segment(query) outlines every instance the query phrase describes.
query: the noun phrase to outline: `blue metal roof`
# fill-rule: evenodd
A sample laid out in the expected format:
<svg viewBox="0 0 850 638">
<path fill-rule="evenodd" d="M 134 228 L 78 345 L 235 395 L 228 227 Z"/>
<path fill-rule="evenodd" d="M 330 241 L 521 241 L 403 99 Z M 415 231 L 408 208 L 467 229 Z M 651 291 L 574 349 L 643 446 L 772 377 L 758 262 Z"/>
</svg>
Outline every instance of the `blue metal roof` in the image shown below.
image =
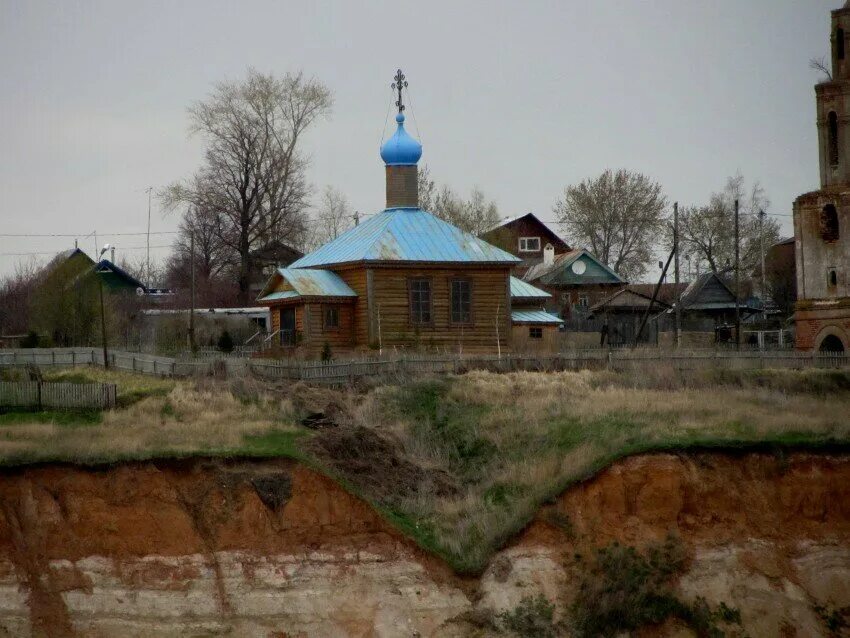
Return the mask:
<svg viewBox="0 0 850 638">
<path fill-rule="evenodd" d="M 258 301 L 279 301 L 291 298 L 296 298 L 300 296 L 297 292 L 293 291 L 286 291 L 282 292 L 275 292 L 258 298 Z"/>
<path fill-rule="evenodd" d="M 270 301 L 281 300 L 299 297 L 357 297 L 356 293 L 334 272 L 326 270 L 300 269 L 289 267 L 280 269 L 273 275 L 260 295 L 258 301 Z M 292 286 L 293 290 L 266 294 L 267 291 L 276 287 L 281 278 L 286 280 Z"/>
<path fill-rule="evenodd" d="M 540 310 L 512 310 L 511 315 L 512 323 L 526 323 L 558 325 L 562 324 L 563 320 L 556 316 L 547 312 Z"/>
<path fill-rule="evenodd" d="M 290 265 L 290 269 L 323 266 L 367 261 L 380 262 L 492 263 L 511 265 L 521 262 L 518 258 L 450 224 L 419 208 L 391 208 L 379 213 Z"/>
<path fill-rule="evenodd" d="M 510 293 L 512 299 L 537 299 L 550 298 L 551 294 L 535 287 L 515 277 L 511 276 L 510 279 Z"/>
</svg>

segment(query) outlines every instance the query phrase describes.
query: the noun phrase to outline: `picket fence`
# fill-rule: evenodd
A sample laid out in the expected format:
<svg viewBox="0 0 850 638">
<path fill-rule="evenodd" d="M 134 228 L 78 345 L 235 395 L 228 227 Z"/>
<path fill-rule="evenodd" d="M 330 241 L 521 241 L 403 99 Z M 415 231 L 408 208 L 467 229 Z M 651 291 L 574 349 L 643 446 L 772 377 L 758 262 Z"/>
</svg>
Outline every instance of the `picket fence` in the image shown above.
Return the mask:
<svg viewBox="0 0 850 638">
<path fill-rule="evenodd" d="M 40 410 L 45 408 L 68 409 L 90 408 L 95 409 L 110 409 L 115 407 L 117 393 L 116 384 L 47 382 L 31 381 L 33 382 L 0 382 L 0 408 L 35 408 Z"/>
<path fill-rule="evenodd" d="M 632 370 L 665 365 L 681 371 L 715 368 L 737 369 L 784 368 L 842 368 L 850 366 L 850 359 L 842 353 L 804 353 L 788 350 L 757 351 L 737 351 L 721 349 L 691 350 L 663 350 L 656 348 L 598 349 L 577 350 L 550 355 L 521 354 L 465 356 L 450 354 L 431 355 L 391 353 L 384 356 L 325 362 L 256 358 L 182 359 L 109 350 L 109 366 L 115 369 L 151 375 L 180 377 L 216 375 L 235 378 L 252 373 L 260 378 L 340 385 L 371 377 L 396 377 L 412 375 L 461 373 L 473 370 L 486 370 L 496 372 L 525 371 L 552 371 L 590 369 Z M 103 365 L 102 351 L 98 349 L 55 349 L 0 350 L 0 367 L 32 365 L 41 366 Z"/>
</svg>

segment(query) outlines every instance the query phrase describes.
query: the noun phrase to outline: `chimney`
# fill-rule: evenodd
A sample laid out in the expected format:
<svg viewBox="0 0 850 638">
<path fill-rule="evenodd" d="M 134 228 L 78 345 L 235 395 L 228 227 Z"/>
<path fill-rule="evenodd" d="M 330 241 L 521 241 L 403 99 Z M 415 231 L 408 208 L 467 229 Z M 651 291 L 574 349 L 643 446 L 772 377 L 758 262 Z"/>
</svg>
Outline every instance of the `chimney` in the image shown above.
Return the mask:
<svg viewBox="0 0 850 638">
<path fill-rule="evenodd" d="M 115 261 L 115 248 L 113 245 L 110 250 L 110 260 L 114 265 Z"/>
<path fill-rule="evenodd" d="M 554 264 L 554 248 L 551 244 L 547 243 L 544 248 L 543 255 L 543 261 L 544 265 L 550 265 Z"/>
</svg>

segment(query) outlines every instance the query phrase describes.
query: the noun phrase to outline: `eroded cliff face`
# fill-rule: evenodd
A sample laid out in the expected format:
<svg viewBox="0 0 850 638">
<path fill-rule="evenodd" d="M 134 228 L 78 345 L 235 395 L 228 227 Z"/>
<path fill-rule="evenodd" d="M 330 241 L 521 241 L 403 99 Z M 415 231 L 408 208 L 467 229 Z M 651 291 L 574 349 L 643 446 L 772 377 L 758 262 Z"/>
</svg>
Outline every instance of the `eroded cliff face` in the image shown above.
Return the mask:
<svg viewBox="0 0 850 638">
<path fill-rule="evenodd" d="M 569 557 L 618 540 L 638 547 L 676 532 L 691 558 L 678 586 L 684 597 L 704 596 L 711 603 L 723 602 L 740 608 L 744 626 L 751 636 L 819 636 L 826 632 L 813 608 L 817 603 L 837 608 L 850 604 L 850 462 L 849 458 L 798 454 L 782 459 L 767 455 L 646 455 L 619 463 L 591 481 L 571 489 L 546 508 L 512 545 L 500 552 L 480 579 L 459 578 L 444 564 L 399 535 L 369 507 L 326 478 L 290 461 L 226 462 L 201 460 L 128 464 L 109 468 L 38 467 L 0 474 L 0 635 L 23 636 L 466 636 L 477 630 L 471 620 L 515 607 L 524 596 L 542 591 L 552 600 L 567 601 L 576 579 Z M 655 635 L 682 632 L 681 628 L 668 626 L 650 631 Z"/>
</svg>

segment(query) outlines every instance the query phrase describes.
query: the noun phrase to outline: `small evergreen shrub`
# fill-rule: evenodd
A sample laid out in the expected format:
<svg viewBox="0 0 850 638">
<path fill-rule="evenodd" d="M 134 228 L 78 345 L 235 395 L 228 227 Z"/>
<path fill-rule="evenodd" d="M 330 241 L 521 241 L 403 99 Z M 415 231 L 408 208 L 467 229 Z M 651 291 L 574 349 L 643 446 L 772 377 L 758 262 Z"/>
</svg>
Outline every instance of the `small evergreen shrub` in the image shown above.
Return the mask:
<svg viewBox="0 0 850 638">
<path fill-rule="evenodd" d="M 327 362 L 331 361 L 333 357 L 332 351 L 329 343 L 325 340 L 320 356 L 322 361 Z"/>
<path fill-rule="evenodd" d="M 34 330 L 30 330 L 27 334 L 21 341 L 20 344 L 22 348 L 35 348 L 39 347 L 39 335 Z"/>
<path fill-rule="evenodd" d="M 546 598 L 541 593 L 534 597 L 528 596 L 524 597 L 516 608 L 509 612 L 504 612 L 498 616 L 506 629 L 513 634 L 525 638 L 554 638 L 559 635 L 559 627 L 554 621 L 554 605 Z"/>
<path fill-rule="evenodd" d="M 228 331 L 224 330 L 221 334 L 219 338 L 217 343 L 217 347 L 221 352 L 228 353 L 232 352 L 234 348 L 234 343 L 232 338 Z"/>
<path fill-rule="evenodd" d="M 671 535 L 662 546 L 651 546 L 643 555 L 634 548 L 615 543 L 597 551 L 592 564 L 588 565 L 570 611 L 575 635 L 581 637 L 609 636 L 633 631 L 645 626 L 659 624 L 673 617 L 686 624 L 701 638 L 719 638 L 725 635 L 719 625 L 740 625 L 741 619 L 739 611 L 722 603 L 714 610 L 702 597 L 691 603 L 680 600 L 673 589 L 672 580 L 684 570 L 685 556 L 680 543 Z"/>
</svg>

